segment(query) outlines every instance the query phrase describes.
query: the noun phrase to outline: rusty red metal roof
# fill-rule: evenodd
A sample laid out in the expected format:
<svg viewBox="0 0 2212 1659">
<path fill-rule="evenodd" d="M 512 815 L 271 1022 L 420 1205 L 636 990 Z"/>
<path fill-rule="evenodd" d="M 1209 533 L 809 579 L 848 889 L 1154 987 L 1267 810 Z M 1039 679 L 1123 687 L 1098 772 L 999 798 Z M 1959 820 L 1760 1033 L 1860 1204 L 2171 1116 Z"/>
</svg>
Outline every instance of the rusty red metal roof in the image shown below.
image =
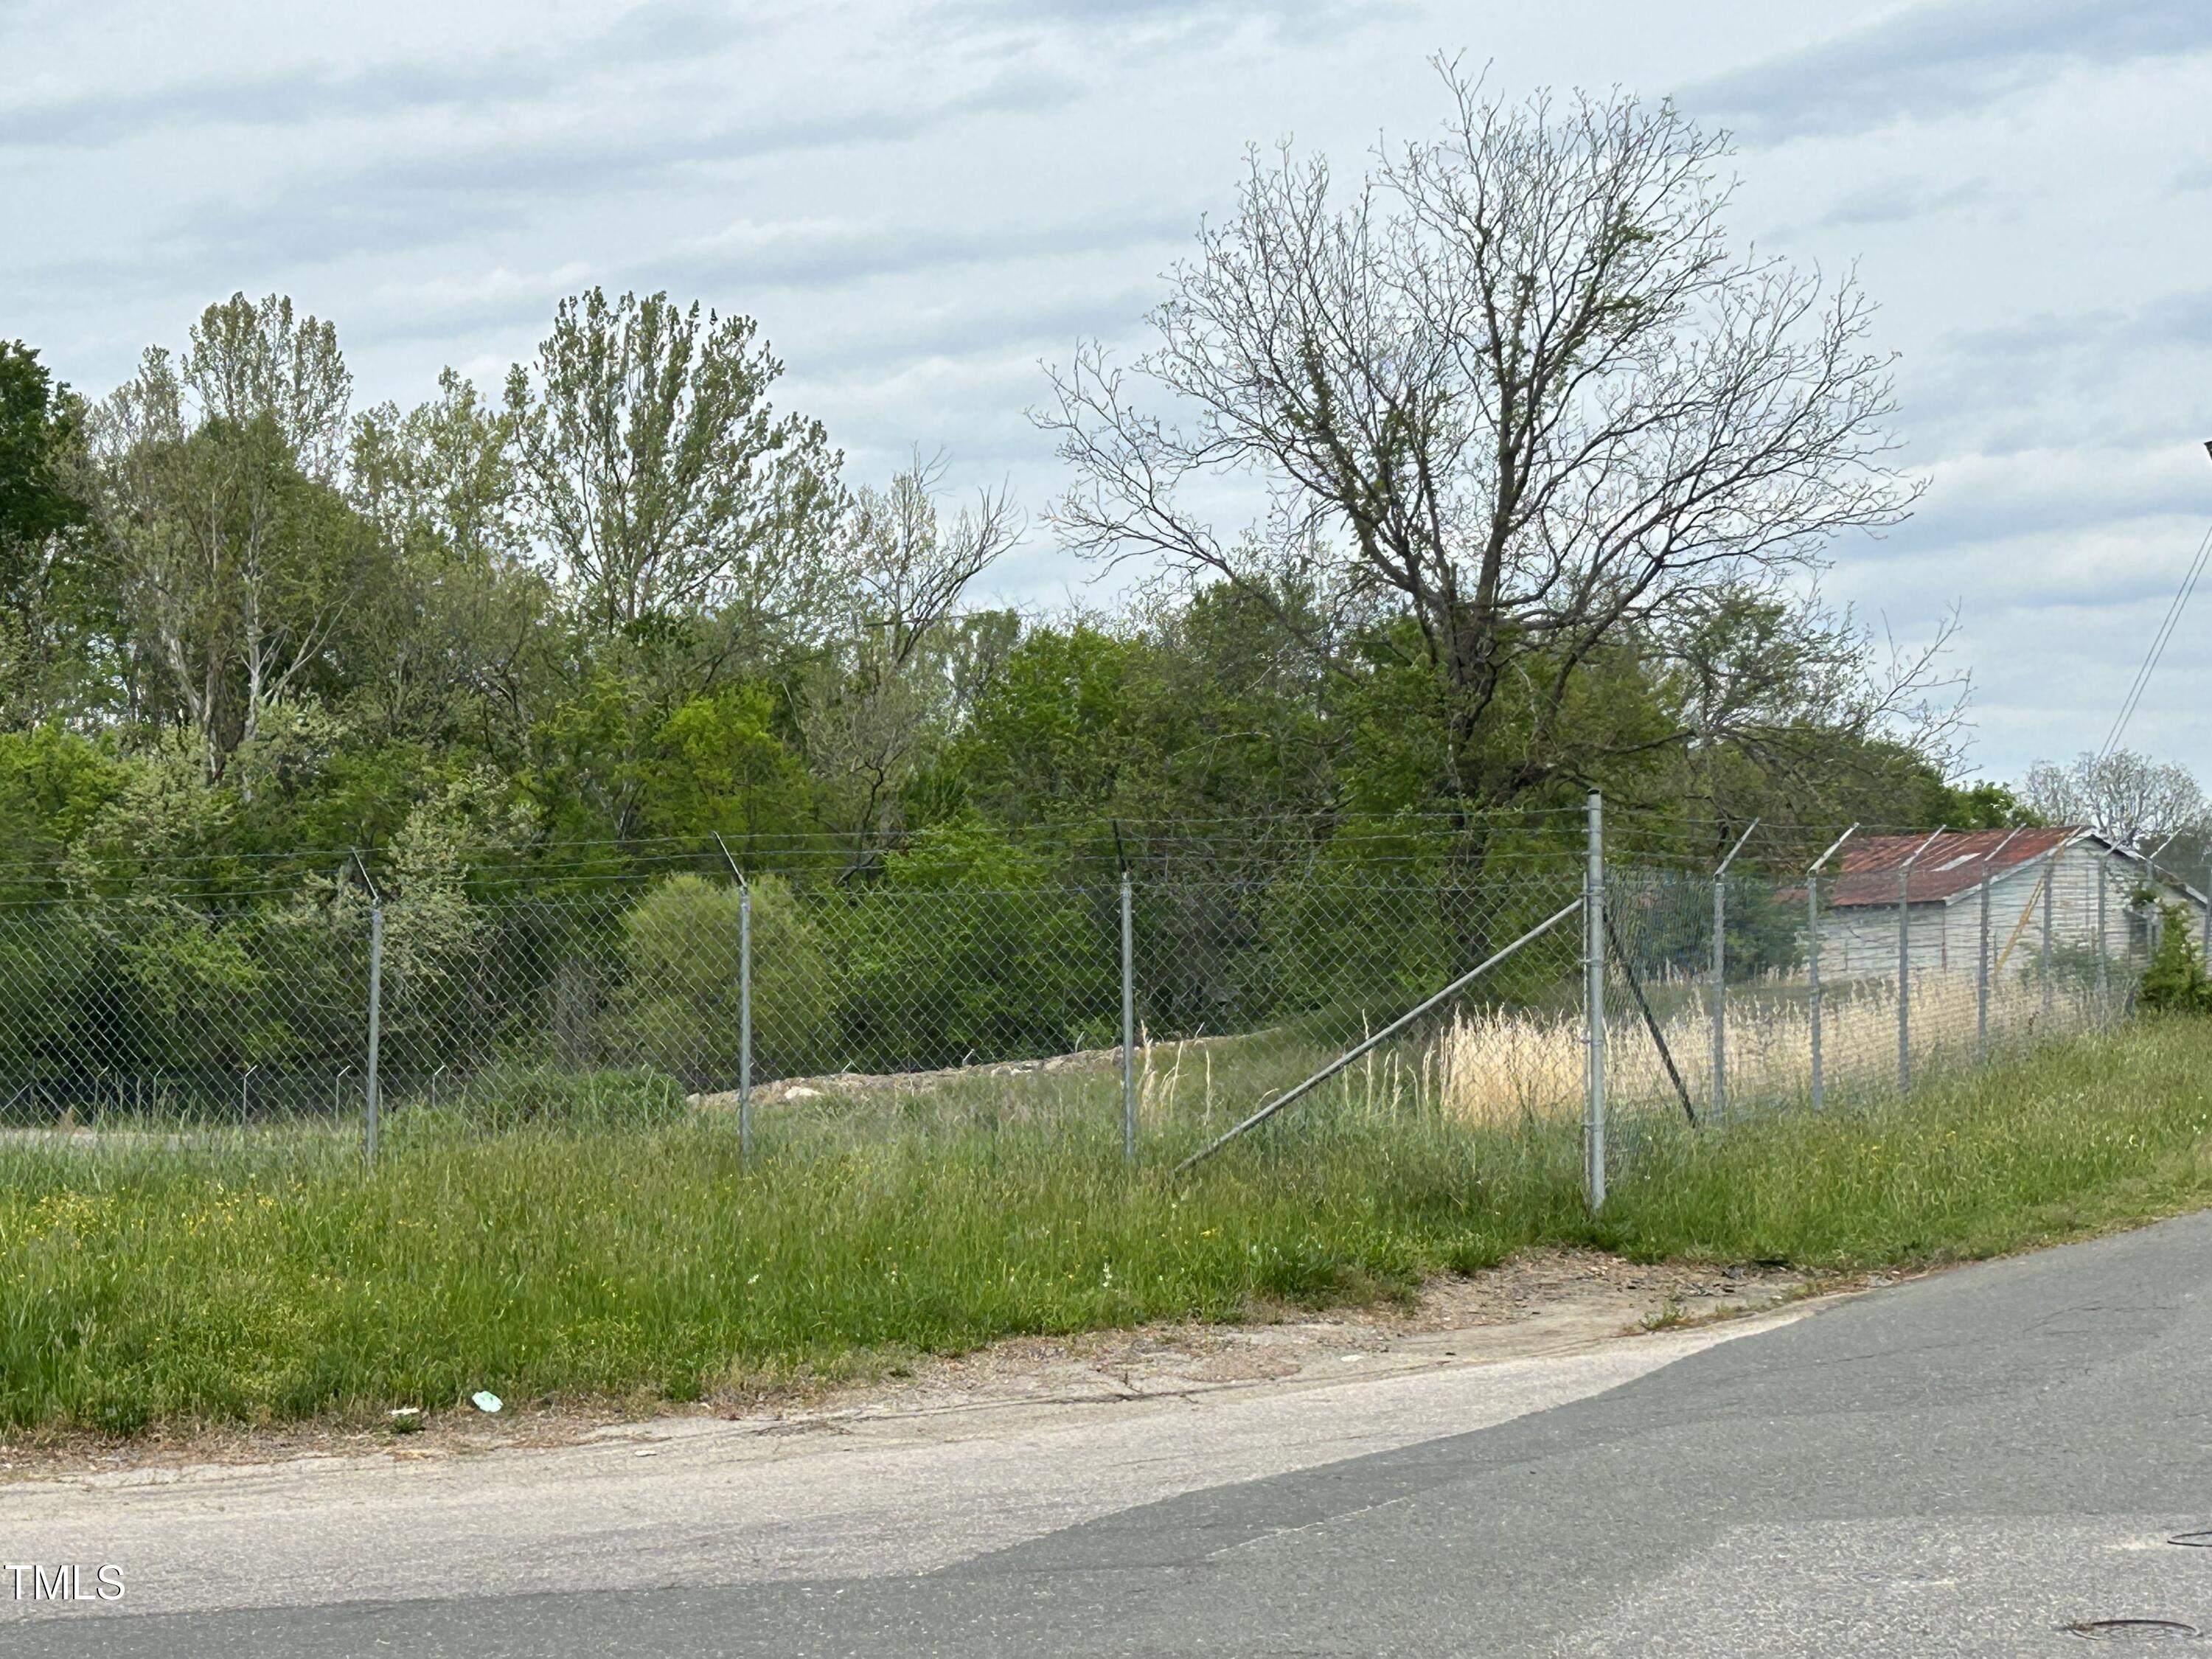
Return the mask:
<svg viewBox="0 0 2212 1659">
<path fill-rule="evenodd" d="M 1899 897 L 1898 871 L 1911 860 L 1907 893 L 1908 902 L 1945 902 L 1978 885 L 1986 867 L 1994 878 L 2046 856 L 2082 831 L 2070 827 L 1941 832 L 1931 841 L 1927 834 L 1863 837 L 1845 843 L 1832 884 L 1833 903 L 1838 906 L 1895 906 Z"/>
</svg>

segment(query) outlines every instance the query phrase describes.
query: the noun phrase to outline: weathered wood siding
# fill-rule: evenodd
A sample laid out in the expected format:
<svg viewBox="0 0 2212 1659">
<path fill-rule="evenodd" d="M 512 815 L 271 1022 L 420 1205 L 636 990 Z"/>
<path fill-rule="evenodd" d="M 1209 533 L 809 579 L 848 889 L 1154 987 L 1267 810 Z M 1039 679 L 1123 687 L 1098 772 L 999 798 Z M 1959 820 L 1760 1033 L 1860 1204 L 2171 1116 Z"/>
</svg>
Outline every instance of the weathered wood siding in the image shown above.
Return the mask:
<svg viewBox="0 0 2212 1659">
<path fill-rule="evenodd" d="M 2105 884 L 2105 945 L 2112 963 L 2141 965 L 2150 948 L 2151 912 L 2131 909 L 2129 897 L 2148 877 L 2143 865 L 2079 842 L 2046 858 L 1996 874 L 1988 884 L 1992 968 L 2006 977 L 2033 969 L 2041 951 L 2043 889 L 2047 877 L 2051 884 L 2051 931 L 2054 955 L 2087 951 L 2097 943 L 2098 885 Z M 1822 974 L 1835 978 L 1895 975 L 1899 956 L 1898 909 L 1892 904 L 1826 911 L 1820 929 Z M 1978 885 L 1948 901 L 1914 902 L 1908 920 L 1912 971 L 1974 974 L 1978 957 L 1982 900 Z M 2158 884 L 2172 900 L 2188 905 L 2197 938 L 2202 940 L 2205 906 L 2163 871 Z"/>
</svg>

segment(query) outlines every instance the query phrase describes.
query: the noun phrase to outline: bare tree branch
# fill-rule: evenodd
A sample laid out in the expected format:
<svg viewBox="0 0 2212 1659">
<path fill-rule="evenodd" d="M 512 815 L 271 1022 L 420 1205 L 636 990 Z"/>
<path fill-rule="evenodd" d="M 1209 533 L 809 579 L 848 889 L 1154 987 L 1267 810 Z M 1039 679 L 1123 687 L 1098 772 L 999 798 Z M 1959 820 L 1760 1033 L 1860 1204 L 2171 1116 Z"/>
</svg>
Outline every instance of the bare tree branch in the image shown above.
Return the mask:
<svg viewBox="0 0 2212 1659">
<path fill-rule="evenodd" d="M 1502 761 L 1480 741 L 1502 695 L 1533 703 L 1531 753 L 1557 745 L 1571 684 L 1592 656 L 1634 636 L 1642 650 L 1686 635 L 1668 619 L 1693 617 L 1747 585 L 1815 567 L 1837 534 L 1897 523 L 1917 493 L 1888 463 L 1889 362 L 1866 349 L 1872 309 L 1848 273 L 1837 283 L 1729 247 L 1721 221 L 1732 187 L 1716 176 L 1727 147 L 1674 112 L 1620 95 L 1500 105 L 1451 64 L 1441 64 L 1453 111 L 1442 135 L 1384 155 L 1341 201 L 1324 161 L 1253 155 L 1232 219 L 1201 228 L 1196 256 L 1172 270 L 1170 296 L 1152 313 L 1156 344 L 1126 370 L 1088 344 L 1052 377 L 1053 403 L 1035 417 L 1056 437 L 1076 481 L 1048 516 L 1066 544 L 1089 555 L 1262 586 L 1291 560 L 1330 549 L 1348 580 L 1395 596 L 1415 623 L 1444 692 L 1452 798 L 1492 804 L 1576 762 L 1563 751 L 1536 765 Z M 1253 530 L 1223 538 L 1191 504 L 1201 489 L 1255 492 Z"/>
</svg>

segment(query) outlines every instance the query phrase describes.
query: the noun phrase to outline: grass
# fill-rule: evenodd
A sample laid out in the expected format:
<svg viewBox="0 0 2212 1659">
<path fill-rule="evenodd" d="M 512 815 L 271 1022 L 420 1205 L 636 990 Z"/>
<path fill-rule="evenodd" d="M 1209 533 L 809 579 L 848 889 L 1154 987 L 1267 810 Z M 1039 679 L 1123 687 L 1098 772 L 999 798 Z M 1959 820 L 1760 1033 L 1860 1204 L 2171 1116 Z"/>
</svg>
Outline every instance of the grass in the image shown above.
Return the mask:
<svg viewBox="0 0 2212 1659">
<path fill-rule="evenodd" d="M 1474 1122 L 1581 1110 L 1585 1041 L 1579 1013 L 1547 1017 L 1513 1009 L 1487 1009 L 1461 1015 L 1443 1030 L 1431 1052 L 1429 1069 L 1444 1109 Z M 1812 1020 L 1804 986 L 1776 982 L 1731 987 L 1728 1011 L 1728 1085 L 1732 1099 L 1801 1103 L 1810 1097 Z M 1898 1065 L 1898 992 L 1894 981 L 1848 981 L 1828 988 L 1822 1009 L 1823 1079 L 1826 1089 L 1863 1095 L 1893 1087 Z M 1972 976 L 1923 971 L 1912 979 L 1905 1030 L 1915 1075 L 1958 1061 L 1974 1051 L 1978 1013 Z M 2107 1005 L 2082 983 L 2056 984 L 2047 1006 L 2041 987 L 2014 975 L 1993 985 L 1987 1016 L 1993 1049 L 2091 1028 L 2107 1018 Z M 1656 1106 L 1676 1097 L 1662 1055 L 1632 1000 L 1616 990 L 1609 1014 L 1608 1092 L 1617 1101 Z M 1704 988 L 1668 987 L 1674 1007 L 1659 1017 L 1660 1029 L 1682 1085 L 1700 1108 L 1711 1097 L 1712 1018 Z"/>
<path fill-rule="evenodd" d="M 1528 1244 L 1597 1245 L 1641 1259 L 1776 1260 L 1837 1271 L 1977 1257 L 2167 1214 L 2212 1200 L 2212 1022 L 2142 1022 L 2058 1042 L 1978 1072 L 1936 1074 L 1907 1101 L 1769 1115 L 1697 1136 L 1659 1112 L 1624 1125 L 1625 1158 L 1602 1218 L 1583 1212 L 1575 1128 L 1552 1114 L 1478 1121 L 1377 1085 L 1340 1091 L 1180 1180 L 1159 1159 L 1125 1170 L 1110 1115 L 1086 1127 L 1007 1118 L 993 1132 L 779 1144 L 772 1121 L 750 1166 L 723 1121 L 630 1129 L 473 1134 L 398 1121 L 373 1174 L 331 1137 L 319 1153 L 269 1142 L 209 1152 L 148 1145 L 135 1152 L 20 1142 L 0 1147 L 0 1425 L 104 1430 L 447 1407 L 483 1387 L 518 1402 L 586 1395 L 688 1400 L 993 1340 L 1164 1318 L 1227 1319 L 1267 1304 L 1319 1304 L 1409 1293 L 1428 1274 L 1490 1266 Z"/>
</svg>

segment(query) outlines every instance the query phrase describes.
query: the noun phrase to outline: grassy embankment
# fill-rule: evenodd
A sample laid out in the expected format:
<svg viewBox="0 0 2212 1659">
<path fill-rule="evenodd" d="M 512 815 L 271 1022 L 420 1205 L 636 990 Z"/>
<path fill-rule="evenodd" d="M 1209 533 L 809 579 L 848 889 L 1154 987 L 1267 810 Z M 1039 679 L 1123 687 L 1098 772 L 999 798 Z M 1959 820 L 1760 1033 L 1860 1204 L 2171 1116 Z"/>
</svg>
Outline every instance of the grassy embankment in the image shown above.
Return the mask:
<svg viewBox="0 0 2212 1659">
<path fill-rule="evenodd" d="M 1528 1244 L 1591 1244 L 1646 1259 L 1781 1260 L 1833 1270 L 1984 1255 L 2212 1202 L 2212 1023 L 2172 1022 L 2071 1040 L 1977 1073 L 1935 1077 L 1906 1103 L 1774 1115 L 1699 1137 L 1653 1115 L 1599 1220 L 1582 1212 L 1576 1130 L 1557 1113 L 1477 1126 L 1430 1105 L 1321 1109 L 1178 1181 L 1160 1160 L 1125 1170 L 1107 1111 L 1093 1133 L 1012 1121 L 989 1133 L 823 1141 L 741 1164 L 726 1124 L 606 1133 L 460 1135 L 398 1127 L 369 1176 L 336 1139 L 320 1158 L 286 1146 L 95 1152 L 19 1141 L 0 1149 L 0 1425 L 135 1429 L 155 1421 L 254 1420 L 449 1404 L 484 1386 L 520 1402 L 580 1393 L 686 1399 L 917 1351 L 962 1349 L 1000 1336 L 1402 1293 L 1434 1272 L 1480 1268 Z"/>
</svg>

